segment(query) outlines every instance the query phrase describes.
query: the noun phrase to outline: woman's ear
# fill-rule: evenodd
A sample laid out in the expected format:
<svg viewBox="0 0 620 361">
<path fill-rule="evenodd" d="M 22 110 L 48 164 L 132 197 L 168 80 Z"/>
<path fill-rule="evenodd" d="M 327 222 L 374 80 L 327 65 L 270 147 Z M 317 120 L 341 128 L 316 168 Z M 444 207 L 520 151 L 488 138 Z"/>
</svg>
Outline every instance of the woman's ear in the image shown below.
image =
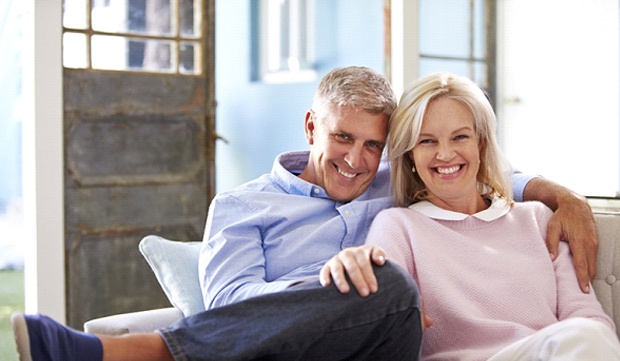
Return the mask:
<svg viewBox="0 0 620 361">
<path fill-rule="evenodd" d="M 305 117 L 304 128 L 305 136 L 307 141 L 311 146 L 313 143 L 313 137 L 315 126 L 315 120 L 316 118 L 313 111 L 309 109 L 306 113 Z"/>
</svg>

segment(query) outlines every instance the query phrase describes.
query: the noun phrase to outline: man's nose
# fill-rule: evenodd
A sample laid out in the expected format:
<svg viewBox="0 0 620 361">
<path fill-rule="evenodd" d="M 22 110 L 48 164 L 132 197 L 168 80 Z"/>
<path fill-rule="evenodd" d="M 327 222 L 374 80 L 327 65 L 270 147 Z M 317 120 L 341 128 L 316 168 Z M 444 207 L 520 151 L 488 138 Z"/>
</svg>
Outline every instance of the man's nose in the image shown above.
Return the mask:
<svg viewBox="0 0 620 361">
<path fill-rule="evenodd" d="M 351 169 L 357 169 L 360 165 L 362 161 L 362 157 L 363 147 L 359 146 L 352 146 L 349 150 L 345 156 L 345 160 Z"/>
</svg>

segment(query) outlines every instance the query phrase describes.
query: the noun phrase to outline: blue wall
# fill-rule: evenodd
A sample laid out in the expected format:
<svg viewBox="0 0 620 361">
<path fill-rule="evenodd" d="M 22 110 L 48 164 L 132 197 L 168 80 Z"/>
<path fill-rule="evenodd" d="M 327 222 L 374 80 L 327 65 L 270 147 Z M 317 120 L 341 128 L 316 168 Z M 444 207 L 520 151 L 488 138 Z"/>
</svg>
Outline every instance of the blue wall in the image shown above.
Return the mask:
<svg viewBox="0 0 620 361">
<path fill-rule="evenodd" d="M 316 0 L 316 66 L 319 76 L 316 82 L 285 84 L 267 84 L 251 81 L 251 9 L 250 0 L 216 0 L 216 95 L 218 106 L 216 115 L 217 132 L 229 142 L 218 141 L 216 153 L 217 192 L 229 189 L 270 171 L 275 156 L 283 151 L 308 149 L 303 130 L 305 112 L 311 105 L 313 94 L 321 77 L 335 67 L 354 65 L 368 66 L 380 72 L 384 73 L 383 0 Z"/>
</svg>

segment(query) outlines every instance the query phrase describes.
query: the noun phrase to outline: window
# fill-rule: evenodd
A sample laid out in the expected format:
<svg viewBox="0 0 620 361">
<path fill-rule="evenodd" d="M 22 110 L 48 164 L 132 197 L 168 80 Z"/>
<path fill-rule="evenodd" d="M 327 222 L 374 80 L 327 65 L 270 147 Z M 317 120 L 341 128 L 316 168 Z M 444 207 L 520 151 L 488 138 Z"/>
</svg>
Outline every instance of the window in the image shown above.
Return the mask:
<svg viewBox="0 0 620 361">
<path fill-rule="evenodd" d="M 271 83 L 310 81 L 315 80 L 317 76 L 314 67 L 314 0 L 257 0 L 258 6 L 253 8 L 253 15 L 255 20 L 254 27 L 256 31 L 254 50 L 253 79 Z"/>
<path fill-rule="evenodd" d="M 138 71 L 162 73 L 195 74 L 202 74 L 202 34 L 200 16 L 200 0 L 194 0 L 88 0 L 64 0 L 63 27 L 63 65 L 68 68 L 112 70 L 119 71 Z"/>
<path fill-rule="evenodd" d="M 425 75 L 437 71 L 447 71 L 468 77 L 487 89 L 491 87 L 489 83 L 488 68 L 493 63 L 492 54 L 487 51 L 487 13 L 492 11 L 492 2 L 481 0 L 419 0 L 419 31 L 420 35 L 419 52 L 419 67 L 420 75 Z"/>
<path fill-rule="evenodd" d="M 418 75 L 424 75 L 434 71 L 446 71 L 469 77 L 488 90 L 498 117 L 498 136 L 502 148 L 514 167 L 528 174 L 540 174 L 589 197 L 620 197 L 620 109 L 617 102 L 620 97 L 620 12 L 617 0 L 417 0 L 419 26 L 419 52 L 411 62 L 418 62 Z"/>
<path fill-rule="evenodd" d="M 501 145 L 514 167 L 531 174 L 539 174 L 587 196 L 618 197 L 620 169 L 620 109 L 617 102 L 620 97 L 620 12 L 618 0 L 505 0 L 498 3 L 498 94 L 497 111 Z"/>
</svg>

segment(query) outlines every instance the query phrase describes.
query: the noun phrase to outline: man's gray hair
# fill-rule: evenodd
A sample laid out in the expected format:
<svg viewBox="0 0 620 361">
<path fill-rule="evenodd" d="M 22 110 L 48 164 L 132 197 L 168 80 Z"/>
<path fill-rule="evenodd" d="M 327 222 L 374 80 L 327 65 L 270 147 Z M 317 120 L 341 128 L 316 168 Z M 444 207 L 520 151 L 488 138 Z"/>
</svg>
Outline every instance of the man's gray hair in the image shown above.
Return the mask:
<svg viewBox="0 0 620 361">
<path fill-rule="evenodd" d="M 321 118 L 329 111 L 329 105 L 335 105 L 339 107 L 350 107 L 357 110 L 362 110 L 372 114 L 384 114 L 389 118 L 395 109 L 397 101 L 392 88 L 387 79 L 373 70 L 367 67 L 357 66 L 351 66 L 335 69 L 322 78 L 314 97 L 312 108 L 315 113 Z"/>
</svg>

